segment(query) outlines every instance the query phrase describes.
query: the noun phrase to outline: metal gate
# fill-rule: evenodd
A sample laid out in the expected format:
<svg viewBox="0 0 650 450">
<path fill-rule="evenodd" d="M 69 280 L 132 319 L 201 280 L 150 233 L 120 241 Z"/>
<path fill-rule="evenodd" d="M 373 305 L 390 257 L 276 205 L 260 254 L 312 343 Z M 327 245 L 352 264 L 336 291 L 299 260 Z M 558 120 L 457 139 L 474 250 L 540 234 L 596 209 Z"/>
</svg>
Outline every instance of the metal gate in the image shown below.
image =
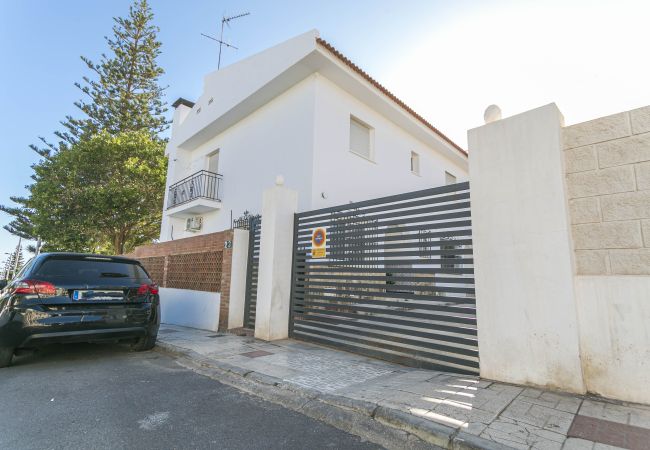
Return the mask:
<svg viewBox="0 0 650 450">
<path fill-rule="evenodd" d="M 244 318 L 244 328 L 255 329 L 256 306 L 257 300 L 257 290 L 261 231 L 261 216 L 250 217 L 248 226 L 249 230 L 249 240 L 247 270 L 246 287 Z"/>
<path fill-rule="evenodd" d="M 477 374 L 479 366 L 476 323 L 469 193 L 469 183 L 460 183 L 447 186 L 322 209 L 296 214 L 294 229 L 294 253 L 290 327 L 290 336 L 412 366 L 463 373 Z M 315 229 L 325 227 L 326 239 L 326 255 L 312 253 L 312 235 Z"/>
</svg>

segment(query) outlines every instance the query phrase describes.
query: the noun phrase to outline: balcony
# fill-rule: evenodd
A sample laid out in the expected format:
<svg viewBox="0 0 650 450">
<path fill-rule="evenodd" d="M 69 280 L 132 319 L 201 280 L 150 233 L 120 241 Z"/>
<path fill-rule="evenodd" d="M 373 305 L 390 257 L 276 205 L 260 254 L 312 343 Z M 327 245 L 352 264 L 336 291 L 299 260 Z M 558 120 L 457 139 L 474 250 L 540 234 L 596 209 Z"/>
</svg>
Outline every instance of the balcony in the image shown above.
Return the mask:
<svg viewBox="0 0 650 450">
<path fill-rule="evenodd" d="M 221 208 L 221 195 L 222 175 L 204 170 L 201 170 L 173 184 L 169 188 L 167 203 L 167 211 L 168 215 L 178 217 L 187 217 L 212 211 L 217 210 Z"/>
</svg>

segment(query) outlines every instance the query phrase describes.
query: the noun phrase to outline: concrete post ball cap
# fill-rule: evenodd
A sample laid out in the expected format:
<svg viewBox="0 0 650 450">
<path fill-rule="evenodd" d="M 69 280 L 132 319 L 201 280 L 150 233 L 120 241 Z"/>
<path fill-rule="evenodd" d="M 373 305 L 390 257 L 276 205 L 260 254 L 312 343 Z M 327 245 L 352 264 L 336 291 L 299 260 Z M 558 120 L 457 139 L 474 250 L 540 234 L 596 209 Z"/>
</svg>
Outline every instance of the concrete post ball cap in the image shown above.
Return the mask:
<svg viewBox="0 0 650 450">
<path fill-rule="evenodd" d="M 484 113 L 484 119 L 485 123 L 490 123 L 501 119 L 502 117 L 501 109 L 500 109 L 497 105 L 493 104 L 487 107 Z"/>
<path fill-rule="evenodd" d="M 283 176 L 281 175 L 277 175 L 275 180 L 275 184 L 278 186 L 283 186 L 285 181 Z"/>
</svg>

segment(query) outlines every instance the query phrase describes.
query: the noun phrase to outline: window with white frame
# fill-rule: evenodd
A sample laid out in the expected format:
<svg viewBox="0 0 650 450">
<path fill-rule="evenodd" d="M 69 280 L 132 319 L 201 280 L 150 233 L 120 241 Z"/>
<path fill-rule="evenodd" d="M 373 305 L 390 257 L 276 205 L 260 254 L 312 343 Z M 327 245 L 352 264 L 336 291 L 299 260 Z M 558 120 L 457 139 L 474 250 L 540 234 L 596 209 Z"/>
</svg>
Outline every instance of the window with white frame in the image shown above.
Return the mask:
<svg viewBox="0 0 650 450">
<path fill-rule="evenodd" d="M 351 152 L 368 159 L 372 161 L 372 130 L 369 126 L 352 116 L 350 116 L 350 150 Z"/>
<path fill-rule="evenodd" d="M 219 173 L 219 150 L 216 150 L 206 156 L 207 162 L 207 170 L 214 173 Z"/>
<path fill-rule="evenodd" d="M 411 171 L 413 174 L 420 175 L 420 157 L 418 153 L 412 151 L 411 153 L 410 160 L 410 165 Z"/>
<path fill-rule="evenodd" d="M 457 183 L 457 179 L 456 176 L 446 171 L 445 172 L 445 184 L 448 185 Z"/>
</svg>

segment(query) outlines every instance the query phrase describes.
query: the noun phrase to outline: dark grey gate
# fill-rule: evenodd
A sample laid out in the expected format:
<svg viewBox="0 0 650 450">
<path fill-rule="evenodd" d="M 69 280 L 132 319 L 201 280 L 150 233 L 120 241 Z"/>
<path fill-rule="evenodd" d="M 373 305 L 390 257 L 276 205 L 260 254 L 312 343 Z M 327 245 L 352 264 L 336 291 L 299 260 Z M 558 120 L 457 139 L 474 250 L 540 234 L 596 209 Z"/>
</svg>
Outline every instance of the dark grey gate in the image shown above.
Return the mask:
<svg viewBox="0 0 650 450">
<path fill-rule="evenodd" d="M 259 261 L 261 230 L 261 216 L 254 216 L 249 219 L 249 241 L 247 271 L 245 303 L 244 318 L 244 328 L 255 329 L 256 302 L 257 298 L 257 288 Z"/>
<path fill-rule="evenodd" d="M 478 354 L 469 193 L 469 183 L 461 183 L 452 185 L 295 214 L 294 249 L 290 335 L 294 337 L 412 366 L 464 373 L 477 374 L 479 365 Z M 327 227 L 327 252 L 325 258 L 311 258 L 311 233 L 318 227 Z"/>
</svg>

